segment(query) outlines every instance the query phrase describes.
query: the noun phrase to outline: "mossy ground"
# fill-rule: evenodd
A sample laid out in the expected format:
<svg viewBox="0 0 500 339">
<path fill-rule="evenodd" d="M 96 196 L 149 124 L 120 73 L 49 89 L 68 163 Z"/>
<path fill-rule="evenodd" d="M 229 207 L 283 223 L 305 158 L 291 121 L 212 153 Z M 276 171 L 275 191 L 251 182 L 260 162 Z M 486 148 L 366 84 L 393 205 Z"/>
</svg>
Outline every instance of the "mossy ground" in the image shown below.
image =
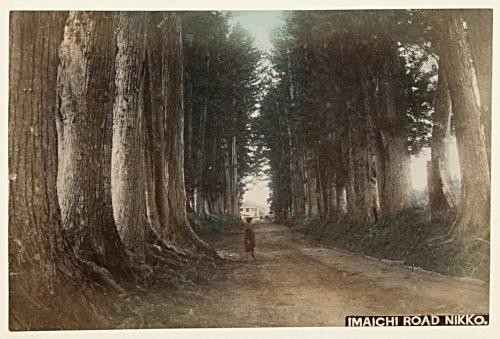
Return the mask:
<svg viewBox="0 0 500 339">
<path fill-rule="evenodd" d="M 188 216 L 192 228 L 198 236 L 203 237 L 232 232 L 238 229 L 243 229 L 243 221 L 238 217 L 232 215 L 224 214 L 210 214 L 204 215 L 196 214 L 198 215 L 191 214 Z"/>
<path fill-rule="evenodd" d="M 348 222 L 344 219 L 326 221 L 313 218 L 297 221 L 292 224 L 292 229 L 308 235 L 323 244 L 383 259 L 402 261 L 407 265 L 412 265 L 451 276 L 468 277 L 489 281 L 489 244 L 484 242 L 471 242 L 465 243 L 454 241 L 446 241 L 448 229 L 453 220 L 453 214 L 444 214 L 431 219 L 428 210 L 421 208 L 410 208 L 393 215 L 380 218 L 377 222 L 370 224 L 360 224 Z"/>
</svg>

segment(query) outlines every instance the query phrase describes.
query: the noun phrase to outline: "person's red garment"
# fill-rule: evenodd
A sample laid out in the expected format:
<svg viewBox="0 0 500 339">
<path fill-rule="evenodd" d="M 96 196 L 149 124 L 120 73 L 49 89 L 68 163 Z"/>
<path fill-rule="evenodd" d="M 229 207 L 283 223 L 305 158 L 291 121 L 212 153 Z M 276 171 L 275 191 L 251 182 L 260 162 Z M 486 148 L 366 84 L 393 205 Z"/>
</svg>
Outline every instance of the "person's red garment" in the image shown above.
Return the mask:
<svg viewBox="0 0 500 339">
<path fill-rule="evenodd" d="M 253 230 L 247 227 L 245 230 L 244 243 L 246 253 L 247 252 L 252 252 L 252 256 L 255 245 L 255 236 Z"/>
</svg>

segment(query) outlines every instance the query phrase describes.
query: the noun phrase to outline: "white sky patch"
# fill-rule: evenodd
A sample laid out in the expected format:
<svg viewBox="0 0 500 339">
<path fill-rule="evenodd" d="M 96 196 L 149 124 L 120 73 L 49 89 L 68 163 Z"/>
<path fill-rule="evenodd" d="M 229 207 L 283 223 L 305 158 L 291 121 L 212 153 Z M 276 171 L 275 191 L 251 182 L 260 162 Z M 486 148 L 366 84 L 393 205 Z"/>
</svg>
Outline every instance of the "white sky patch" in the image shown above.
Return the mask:
<svg viewBox="0 0 500 339">
<path fill-rule="evenodd" d="M 284 24 L 283 11 L 231 11 L 230 25 L 235 25 L 238 23 L 254 37 L 256 47 L 266 52 L 270 51 L 272 47 L 271 36 L 272 31 L 277 27 L 278 27 Z"/>
<path fill-rule="evenodd" d="M 418 156 L 413 156 L 410 163 L 412 176 L 412 180 L 413 188 L 417 190 L 424 190 L 427 186 L 427 161 L 431 161 L 431 152 L 430 148 L 424 148 Z M 453 180 L 460 179 L 460 170 L 459 163 L 457 146 L 455 137 L 453 138 L 449 146 L 450 173 Z"/>
<path fill-rule="evenodd" d="M 247 179 L 250 182 L 247 184 L 248 190 L 244 196 L 244 202 L 254 204 L 266 208 L 265 212 L 267 213 L 270 205 L 266 202 L 269 196 L 269 189 L 268 185 L 269 181 L 267 177 L 261 176 L 263 177 L 251 177 Z"/>
</svg>

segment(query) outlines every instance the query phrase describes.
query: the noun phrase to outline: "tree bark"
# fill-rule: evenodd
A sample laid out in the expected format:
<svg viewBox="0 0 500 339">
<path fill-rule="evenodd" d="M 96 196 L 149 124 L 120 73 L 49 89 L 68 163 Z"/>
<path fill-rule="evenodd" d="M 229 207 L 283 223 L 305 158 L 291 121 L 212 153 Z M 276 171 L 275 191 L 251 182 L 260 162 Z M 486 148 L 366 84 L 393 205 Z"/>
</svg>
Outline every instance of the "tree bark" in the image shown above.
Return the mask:
<svg viewBox="0 0 500 339">
<path fill-rule="evenodd" d="M 481 121 L 484 129 L 485 137 L 485 142 L 487 150 L 489 165 L 491 169 L 491 125 L 492 113 L 491 109 L 492 89 L 492 48 L 493 26 L 493 11 L 490 9 L 481 9 L 477 10 L 466 10 L 467 31 L 467 35 L 472 54 L 473 62 L 478 82 L 478 86 L 481 99 Z"/>
<path fill-rule="evenodd" d="M 377 136 L 378 154 L 378 158 L 381 163 L 379 169 L 379 176 L 380 180 L 379 187 L 381 212 L 384 214 L 392 214 L 397 212 L 406 206 L 411 188 L 411 182 L 410 161 L 404 129 L 404 112 L 398 112 L 397 97 L 401 87 L 397 81 L 399 69 L 400 68 L 397 55 L 397 45 L 388 42 L 379 49 L 385 56 L 379 80 L 379 87 L 376 91 L 378 98 L 378 104 L 379 112 L 377 122 L 378 131 Z"/>
<path fill-rule="evenodd" d="M 196 170 L 194 182 L 195 190 L 196 190 L 195 199 L 196 212 L 205 214 L 207 211 L 205 205 L 208 198 L 208 192 L 206 192 L 204 183 L 206 163 L 206 156 L 205 154 L 207 150 L 206 144 L 207 134 L 207 125 L 209 98 L 208 100 L 210 84 L 210 52 L 206 51 L 205 61 L 206 79 L 203 101 L 203 105 L 198 128 L 199 134 L 199 142 L 196 157 Z"/>
<path fill-rule="evenodd" d="M 185 101 L 186 105 L 185 112 L 185 161 L 184 159 L 185 167 L 186 190 L 188 211 L 196 212 L 194 196 L 194 185 L 193 181 L 194 177 L 194 172 L 193 170 L 195 158 L 193 155 L 193 102 L 193 86 L 189 72 L 186 72 L 185 86 L 187 89 L 185 95 Z"/>
<path fill-rule="evenodd" d="M 315 168 L 315 163 L 312 157 L 312 152 L 307 150 L 305 157 L 305 169 L 307 184 L 307 194 L 309 215 L 314 217 L 319 216 L 318 199 L 318 195 L 317 174 Z"/>
<path fill-rule="evenodd" d="M 351 216 L 354 221 L 364 223 L 370 223 L 376 220 L 379 214 L 378 195 L 377 179 L 375 174 L 372 170 L 373 151 L 372 140 L 373 126 L 371 122 L 371 116 L 373 108 L 369 94 L 367 77 L 359 73 L 359 79 L 354 79 L 354 81 L 359 81 L 359 95 L 354 96 L 348 107 L 347 113 L 350 117 L 350 124 L 348 127 L 350 131 L 352 151 L 349 153 L 352 157 L 353 169 L 354 189 L 355 209 Z"/>
<path fill-rule="evenodd" d="M 232 189 L 231 185 L 232 185 L 230 165 L 230 149 L 227 142 L 226 138 L 223 138 L 223 142 L 222 149 L 224 162 L 223 171 L 224 175 L 223 176 L 223 188 L 222 192 L 223 200 L 223 213 L 227 214 L 231 213 L 232 206 L 231 205 L 232 200 L 231 197 Z"/>
<path fill-rule="evenodd" d="M 294 144 L 293 136 L 292 131 L 292 123 L 289 110 L 285 107 L 284 111 L 287 137 L 286 140 L 288 147 L 289 151 L 288 164 L 288 169 L 290 178 L 291 206 L 290 216 L 293 218 L 297 218 L 301 216 L 300 207 L 299 185 L 297 177 L 296 150 Z"/>
<path fill-rule="evenodd" d="M 237 149 L 236 136 L 233 136 L 231 146 L 231 214 L 238 217 L 240 215 L 239 206 L 239 198 L 238 175 L 238 168 Z"/>
<path fill-rule="evenodd" d="M 213 256 L 217 256 L 216 252 L 197 236 L 190 227 L 186 212 L 186 195 L 184 179 L 184 156 L 183 131 L 184 127 L 183 114 L 183 61 L 181 31 L 180 19 L 178 14 L 169 12 L 168 17 L 166 33 L 167 37 L 167 53 L 164 53 L 164 57 L 163 64 L 165 65 L 167 72 L 166 82 L 167 86 L 164 101 L 167 112 L 166 120 L 167 142 L 167 158 L 169 174 L 169 189 L 168 193 L 170 216 L 170 221 L 169 226 L 173 237 L 177 240 L 194 246 Z"/>
<path fill-rule="evenodd" d="M 58 97 L 60 118 L 58 122 L 59 152 L 58 191 L 64 230 L 74 251 L 83 259 L 94 262 L 117 274 L 127 273 L 127 257 L 115 225 L 111 197 L 111 114 L 113 105 L 114 83 L 114 26 L 113 14 L 105 13 L 71 12 L 66 23 L 64 38 L 59 50 L 61 64 L 58 71 Z"/>
<path fill-rule="evenodd" d="M 462 19 L 459 13 L 454 11 L 446 11 L 439 18 L 440 25 L 438 30 L 439 48 L 439 54 L 446 72 L 456 124 L 456 133 L 459 158 L 462 180 L 462 195 L 460 209 L 456 220 L 452 227 L 452 233 L 458 240 L 469 240 L 478 238 L 489 239 L 490 211 L 490 176 L 484 132 L 481 122 L 481 101 L 476 72 L 470 57 L 471 53 Z"/>
<path fill-rule="evenodd" d="M 364 203 L 368 212 L 365 217 L 367 222 L 372 222 L 377 221 L 381 211 L 380 201 L 380 197 L 378 189 L 378 178 L 376 150 L 377 146 L 375 141 L 376 129 L 374 122 L 374 112 L 376 109 L 376 105 L 372 93 L 371 87 L 373 84 L 367 70 L 365 70 L 361 76 L 361 85 L 363 97 L 364 111 L 364 126 L 363 135 L 359 137 L 364 141 L 363 147 L 365 151 L 363 162 L 365 174 L 364 179 Z"/>
<path fill-rule="evenodd" d="M 156 200 L 157 195 L 162 188 L 155 185 L 156 175 L 154 164 L 157 160 L 154 156 L 155 152 L 155 147 L 159 148 L 160 145 L 156 144 L 153 134 L 154 125 L 152 107 L 152 98 L 150 82 L 148 62 L 146 60 L 144 81 L 140 103 L 144 118 L 145 135 L 144 140 L 144 163 L 145 185 L 145 197 L 147 217 L 150 228 L 146 234 L 147 241 L 156 241 L 158 238 L 165 239 L 167 235 L 167 228 L 161 223 Z"/>
<path fill-rule="evenodd" d="M 446 211 L 457 207 L 451 189 L 451 178 L 449 166 L 449 145 L 451 137 L 451 102 L 444 67 L 440 67 L 439 70 L 435 101 L 435 107 L 433 115 L 433 123 L 431 147 L 431 161 L 428 173 L 428 177 L 429 204 L 432 216 L 437 212 Z"/>
<path fill-rule="evenodd" d="M 46 307 L 49 300 L 63 289 L 70 289 L 72 283 L 82 284 L 83 276 L 78 260 L 63 237 L 63 233 L 56 187 L 57 163 L 57 142 L 55 121 L 56 111 L 56 90 L 58 55 L 58 45 L 62 40 L 67 12 L 26 12 L 12 11 L 10 15 L 9 100 L 8 134 L 9 142 L 8 150 L 9 158 L 9 210 L 8 244 L 9 258 L 9 330 L 41 329 L 55 325 L 49 324 L 50 312 L 56 311 Z M 80 316 L 84 318 L 84 309 L 80 308 Z"/>
<path fill-rule="evenodd" d="M 296 215 L 298 218 L 302 218 L 306 216 L 307 211 L 306 210 L 307 206 L 306 202 L 306 183 L 304 169 L 304 160 L 303 149 L 296 147 L 294 155 L 296 156 L 294 160 L 295 164 L 295 178 L 297 190 L 296 203 L 297 207 L 296 211 Z"/>
<path fill-rule="evenodd" d="M 163 63 L 163 54 L 166 50 L 167 42 L 165 32 L 162 21 L 165 17 L 165 13 L 161 12 L 148 13 L 149 19 L 146 34 L 147 38 L 146 43 L 147 57 L 146 70 L 147 78 L 144 85 L 145 89 L 145 114 L 148 137 L 146 146 L 151 155 L 152 181 L 151 186 L 154 196 L 150 203 L 155 205 L 159 224 L 154 223 L 155 230 L 159 236 L 164 238 L 168 236 L 169 230 L 168 177 L 168 168 L 166 160 L 166 116 L 167 112 L 164 103 L 165 92 L 168 85 L 166 77 L 168 71 Z"/>
<path fill-rule="evenodd" d="M 355 137 L 353 136 L 352 121 L 351 123 L 352 118 L 350 114 L 347 114 L 347 135 L 346 140 L 342 140 L 343 156 L 345 160 L 346 170 L 346 181 L 345 185 L 346 189 L 346 196 L 347 214 L 350 220 L 356 220 L 357 202 L 355 190 L 355 178 L 354 147 L 354 143 Z"/>
<path fill-rule="evenodd" d="M 118 49 L 115 60 L 116 70 L 116 93 L 113 111 L 113 141 L 112 164 L 112 196 L 115 220 L 121 237 L 127 249 L 135 255 L 135 259 L 139 262 L 145 262 L 145 238 L 146 222 L 144 156 L 143 134 L 144 130 L 142 119 L 140 100 L 143 78 L 145 51 L 145 34 L 144 30 L 145 14 L 134 12 L 120 12 L 118 16 L 118 24 L 117 43 Z"/>
</svg>

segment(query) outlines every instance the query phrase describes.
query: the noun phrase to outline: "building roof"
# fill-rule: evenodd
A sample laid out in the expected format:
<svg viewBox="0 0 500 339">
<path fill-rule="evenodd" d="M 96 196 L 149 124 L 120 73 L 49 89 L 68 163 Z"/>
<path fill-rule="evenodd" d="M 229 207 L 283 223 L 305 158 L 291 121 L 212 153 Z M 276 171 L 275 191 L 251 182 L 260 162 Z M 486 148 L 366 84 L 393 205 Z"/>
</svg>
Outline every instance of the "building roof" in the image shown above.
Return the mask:
<svg viewBox="0 0 500 339">
<path fill-rule="evenodd" d="M 250 202 L 245 201 L 240 207 L 243 208 L 257 208 L 262 210 L 266 210 L 266 207 L 263 207 L 256 204 L 250 201 Z"/>
</svg>

